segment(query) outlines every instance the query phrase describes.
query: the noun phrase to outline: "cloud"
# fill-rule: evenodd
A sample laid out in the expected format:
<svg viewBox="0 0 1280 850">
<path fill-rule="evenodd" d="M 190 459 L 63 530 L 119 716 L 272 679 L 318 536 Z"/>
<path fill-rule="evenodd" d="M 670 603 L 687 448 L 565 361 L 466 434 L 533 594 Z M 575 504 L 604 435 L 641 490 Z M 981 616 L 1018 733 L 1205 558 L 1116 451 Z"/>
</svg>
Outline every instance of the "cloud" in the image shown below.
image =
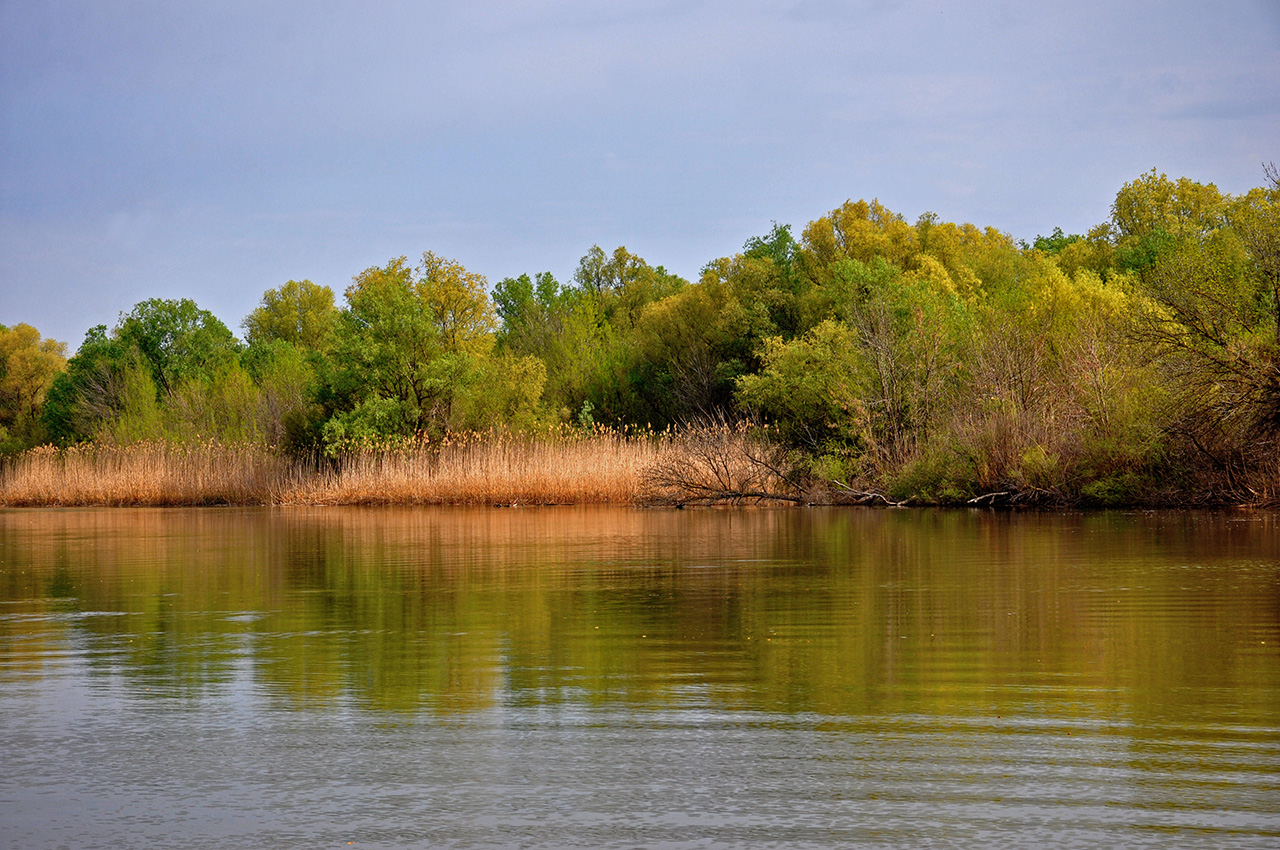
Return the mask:
<svg viewBox="0 0 1280 850">
<path fill-rule="evenodd" d="M 1058 225 L 1077 231 L 1102 219 L 1118 185 L 1155 165 L 1237 191 L 1257 183 L 1259 155 L 1280 137 L 1276 13 L 1267 3 L 1032 4 L 790 0 L 674 2 L 521 2 L 478 4 L 312 2 L 190 4 L 149 0 L 104 4 L 7 1 L 0 10 L 0 321 L 63 322 L 58 303 L 97 304 L 99 289 L 118 299 L 98 320 L 110 322 L 129 298 L 202 294 L 231 327 L 268 287 L 302 276 L 340 288 L 362 267 L 432 248 L 494 278 L 544 268 L 566 277 L 590 243 L 623 244 L 686 275 L 778 221 L 802 225 L 850 197 L 874 196 L 911 217 L 925 210 L 1030 236 Z M 83 333 L 79 316 L 64 336 Z"/>
</svg>

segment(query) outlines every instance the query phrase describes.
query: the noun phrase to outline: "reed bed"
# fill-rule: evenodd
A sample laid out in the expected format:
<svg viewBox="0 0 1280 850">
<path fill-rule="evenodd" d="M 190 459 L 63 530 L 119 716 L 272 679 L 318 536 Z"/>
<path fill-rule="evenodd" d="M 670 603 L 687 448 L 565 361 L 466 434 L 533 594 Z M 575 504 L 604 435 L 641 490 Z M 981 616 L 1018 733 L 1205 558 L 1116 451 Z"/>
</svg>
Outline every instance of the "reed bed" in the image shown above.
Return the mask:
<svg viewBox="0 0 1280 850">
<path fill-rule="evenodd" d="M 0 473 L 0 506 L 334 505 L 431 504 L 447 505 L 632 504 L 641 500 L 643 472 L 660 458 L 670 440 L 662 435 L 601 429 L 585 433 L 561 429 L 545 433 L 528 435 L 487 432 L 456 435 L 433 441 L 414 441 L 390 448 L 355 450 L 333 460 L 317 463 L 290 459 L 260 445 L 138 443 L 129 445 L 92 444 L 60 450 L 49 447 L 34 449 L 6 463 Z"/>
<path fill-rule="evenodd" d="M 300 470 L 292 463 L 259 445 L 181 444 L 146 442 L 127 445 L 89 444 L 61 450 L 50 447 L 36 448 L 7 463 L 0 475 L 0 506 L 154 506 L 240 504 L 267 504 L 297 483 Z"/>
<path fill-rule="evenodd" d="M 600 429 L 583 435 L 567 429 L 532 435 L 486 432 L 462 434 L 393 451 L 371 451 L 348 454 L 339 460 L 336 469 L 325 470 L 306 478 L 282 497 L 285 504 L 441 504 L 464 505 L 631 504 L 638 502 L 643 472 L 663 452 L 664 439 L 657 435 Z"/>
</svg>

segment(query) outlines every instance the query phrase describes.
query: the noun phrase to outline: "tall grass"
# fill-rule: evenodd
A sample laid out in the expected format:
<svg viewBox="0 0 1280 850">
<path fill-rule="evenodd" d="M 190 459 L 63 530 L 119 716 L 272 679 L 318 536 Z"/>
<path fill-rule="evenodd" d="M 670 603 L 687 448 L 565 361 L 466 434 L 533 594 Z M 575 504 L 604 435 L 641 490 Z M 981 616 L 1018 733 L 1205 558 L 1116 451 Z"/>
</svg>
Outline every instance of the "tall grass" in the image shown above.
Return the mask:
<svg viewBox="0 0 1280 850">
<path fill-rule="evenodd" d="M 500 504 L 505 505 L 595 503 L 629 504 L 638 501 L 643 471 L 663 453 L 666 439 L 660 435 L 599 429 L 586 433 L 564 428 L 536 434 L 513 434 L 495 431 L 451 435 L 441 440 L 409 444 L 395 450 L 354 452 L 341 457 L 335 466 L 306 477 L 279 499 L 287 504 Z"/>
<path fill-rule="evenodd" d="M 50 447 L 35 448 L 6 463 L 0 474 L 0 506 L 150 506 L 234 504 L 268 504 L 296 483 L 301 473 L 297 465 L 256 445 L 227 446 L 215 443 L 173 444 L 162 442 L 144 442 L 127 445 L 89 444 L 61 450 Z"/>
<path fill-rule="evenodd" d="M 325 464 L 288 459 L 261 445 L 226 446 L 216 443 L 179 444 L 149 442 L 126 445 L 92 444 L 61 450 L 42 446 L 6 463 L 0 473 L 0 506 L 141 506 L 208 505 L 515 504 L 628 503 L 639 502 L 643 471 L 656 461 L 670 441 L 663 435 L 599 429 L 585 434 L 567 428 L 536 434 L 517 435 L 497 431 L 452 435 L 441 440 L 405 442 L 397 447 L 354 451 Z"/>
</svg>

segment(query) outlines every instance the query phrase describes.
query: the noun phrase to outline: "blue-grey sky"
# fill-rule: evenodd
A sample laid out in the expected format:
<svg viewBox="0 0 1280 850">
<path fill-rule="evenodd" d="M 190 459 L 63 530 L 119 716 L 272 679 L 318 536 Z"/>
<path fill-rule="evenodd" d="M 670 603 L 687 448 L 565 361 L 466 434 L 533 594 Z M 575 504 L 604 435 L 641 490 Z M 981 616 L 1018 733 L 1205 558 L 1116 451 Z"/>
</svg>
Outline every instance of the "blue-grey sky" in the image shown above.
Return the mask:
<svg viewBox="0 0 1280 850">
<path fill-rule="evenodd" d="M 523 272 L 549 271 L 566 281 L 590 245 L 621 246 L 688 278 L 778 222 L 802 227 L 850 198 L 877 198 L 912 221 L 925 210 L 1030 239 L 1057 226 L 1076 233 L 1104 220 L 1119 186 L 1152 168 L 1240 192 L 1263 182 L 1262 162 L 1280 159 L 1280 2 L 1273 0 L 1002 2 L 580 0 L 472 3 L 230 0 L 0 0 L 0 323 L 26 322 L 76 348 L 89 326 L 108 324 L 146 297 L 193 298 L 235 330 L 266 290 L 303 277 L 342 291 L 355 273 L 430 249 L 496 281 Z"/>
</svg>

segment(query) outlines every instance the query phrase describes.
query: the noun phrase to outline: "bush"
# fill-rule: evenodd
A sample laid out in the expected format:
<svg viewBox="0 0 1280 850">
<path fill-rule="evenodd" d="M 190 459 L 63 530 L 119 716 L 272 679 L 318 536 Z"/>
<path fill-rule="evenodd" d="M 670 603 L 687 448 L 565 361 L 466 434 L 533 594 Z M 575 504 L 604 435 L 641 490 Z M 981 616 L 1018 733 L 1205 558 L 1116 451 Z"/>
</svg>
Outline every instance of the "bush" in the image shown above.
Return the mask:
<svg viewBox="0 0 1280 850">
<path fill-rule="evenodd" d="M 911 501 L 939 504 L 953 504 L 962 502 L 974 496 L 974 478 L 972 469 L 956 453 L 944 448 L 932 447 L 899 468 L 889 479 L 887 489 L 890 496 L 897 501 Z"/>
<path fill-rule="evenodd" d="M 1132 504 L 1137 500 L 1141 492 L 1142 480 L 1136 473 L 1126 472 L 1091 482 L 1081 488 L 1082 499 L 1088 504 L 1101 507 L 1114 507 Z"/>
</svg>

